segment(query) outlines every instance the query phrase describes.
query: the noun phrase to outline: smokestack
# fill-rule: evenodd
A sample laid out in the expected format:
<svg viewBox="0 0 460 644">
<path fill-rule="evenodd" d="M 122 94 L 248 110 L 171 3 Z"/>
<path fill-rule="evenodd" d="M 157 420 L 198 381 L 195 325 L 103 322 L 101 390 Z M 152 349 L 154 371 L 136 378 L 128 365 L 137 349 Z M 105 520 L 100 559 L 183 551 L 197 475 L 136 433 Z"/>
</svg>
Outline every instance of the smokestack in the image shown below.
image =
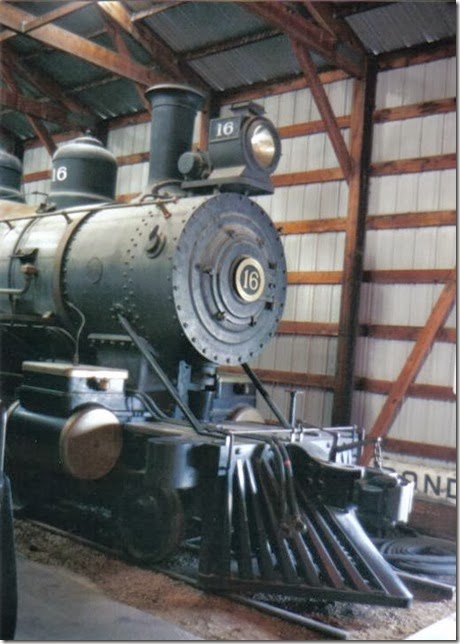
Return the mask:
<svg viewBox="0 0 460 644">
<path fill-rule="evenodd" d="M 161 181 L 176 180 L 182 180 L 182 176 L 177 167 L 180 156 L 185 152 L 190 151 L 192 146 L 194 125 L 196 114 L 203 106 L 205 97 L 202 93 L 186 85 L 172 84 L 160 84 L 147 90 L 146 95 L 152 105 L 152 117 L 149 172 L 149 186 Z"/>
</svg>

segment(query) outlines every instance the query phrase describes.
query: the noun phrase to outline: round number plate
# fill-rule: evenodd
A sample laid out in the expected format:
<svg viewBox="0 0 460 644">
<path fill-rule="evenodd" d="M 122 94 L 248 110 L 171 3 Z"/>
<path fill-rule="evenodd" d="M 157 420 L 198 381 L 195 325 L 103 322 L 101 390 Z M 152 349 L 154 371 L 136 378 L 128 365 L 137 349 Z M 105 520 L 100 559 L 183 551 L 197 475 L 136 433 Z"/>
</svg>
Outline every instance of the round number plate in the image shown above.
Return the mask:
<svg viewBox="0 0 460 644">
<path fill-rule="evenodd" d="M 242 259 L 238 264 L 235 271 L 234 280 L 235 288 L 239 296 L 246 302 L 253 302 L 260 298 L 265 288 L 265 274 L 262 266 L 259 261 L 250 257 Z"/>
</svg>

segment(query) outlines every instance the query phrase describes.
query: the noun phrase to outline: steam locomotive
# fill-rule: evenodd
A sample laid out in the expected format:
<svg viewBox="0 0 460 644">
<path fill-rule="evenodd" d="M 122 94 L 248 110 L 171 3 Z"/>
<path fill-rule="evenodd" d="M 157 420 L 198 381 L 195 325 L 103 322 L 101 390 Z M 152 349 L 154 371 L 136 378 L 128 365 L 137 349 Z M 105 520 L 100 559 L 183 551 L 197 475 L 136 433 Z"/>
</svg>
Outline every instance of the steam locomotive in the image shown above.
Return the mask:
<svg viewBox="0 0 460 644">
<path fill-rule="evenodd" d="M 199 579 L 204 588 L 275 592 L 319 598 L 407 606 L 411 594 L 374 547 L 362 525 L 391 525 L 407 518 L 411 497 L 411 484 L 384 470 L 355 465 L 363 436 L 355 427 L 314 428 L 279 410 L 249 365 L 273 336 L 282 315 L 286 292 L 286 266 L 281 241 L 270 218 L 252 197 L 274 191 L 270 179 L 282 153 L 278 133 L 259 105 L 252 103 L 233 105 L 231 115 L 210 120 L 208 151 L 192 150 L 194 120 L 205 99 L 201 93 L 182 85 L 158 85 L 147 91 L 152 110 L 149 180 L 145 192 L 129 203 L 115 203 L 116 161 L 95 139 L 87 135 L 59 148 L 53 159 L 51 189 L 47 200 L 36 209 L 21 202 L 16 162 L 3 158 L 0 212 L 0 264 L 1 398 L 8 405 L 7 462 L 16 506 L 26 512 L 45 504 L 104 513 L 126 552 L 135 559 L 158 561 L 173 554 L 185 538 L 199 544 Z M 255 405 L 257 391 L 273 411 L 278 423 L 267 425 Z M 241 365 L 241 376 L 218 369 L 227 366 Z"/>
</svg>

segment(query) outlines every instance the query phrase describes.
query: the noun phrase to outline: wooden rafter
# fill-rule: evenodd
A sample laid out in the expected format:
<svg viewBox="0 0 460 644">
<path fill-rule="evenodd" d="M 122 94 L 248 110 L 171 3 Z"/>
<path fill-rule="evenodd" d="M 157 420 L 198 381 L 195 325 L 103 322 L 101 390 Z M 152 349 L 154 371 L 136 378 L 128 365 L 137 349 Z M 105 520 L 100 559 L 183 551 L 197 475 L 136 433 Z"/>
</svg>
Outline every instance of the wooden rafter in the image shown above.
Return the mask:
<svg viewBox="0 0 460 644">
<path fill-rule="evenodd" d="M 388 433 L 411 385 L 414 381 L 425 361 L 440 329 L 451 311 L 456 299 L 456 272 L 454 268 L 450 273 L 450 277 L 443 289 L 429 317 L 425 326 L 420 332 L 416 342 L 397 379 L 392 385 L 387 398 L 367 438 L 376 439 L 385 437 Z M 373 445 L 365 445 L 361 459 L 361 463 L 366 465 L 370 462 L 373 452 Z"/>
<path fill-rule="evenodd" d="M 154 72 L 147 67 L 131 60 L 127 60 L 123 55 L 117 53 L 53 24 L 48 24 L 27 32 L 29 36 L 45 44 L 69 54 L 128 79 L 149 86 L 158 82 L 162 82 L 166 80 L 165 76 Z M 24 22 L 35 17 L 5 2 L 0 2 L 0 24 L 19 33 L 23 31 L 22 26 Z"/>
<path fill-rule="evenodd" d="M 7 89 L 2 89 L 1 93 L 0 102 L 3 106 L 23 113 L 29 116 L 56 123 L 67 129 L 71 129 L 72 125 L 70 121 L 67 117 L 67 112 L 56 106 L 50 104 L 46 102 L 37 100 L 23 95 L 16 91 L 12 91 Z"/>
<path fill-rule="evenodd" d="M 110 37 L 118 53 L 122 55 L 128 59 L 132 58 L 128 48 L 119 29 L 117 29 L 117 23 L 109 16 L 111 15 L 102 10 L 102 15 L 106 30 Z M 150 104 L 145 95 L 145 87 L 136 81 L 134 84 L 139 98 L 146 111 L 150 109 Z M 101 7 L 101 3 L 99 3 L 99 7 Z"/>
<path fill-rule="evenodd" d="M 336 37 L 329 32 L 303 17 L 285 2 L 248 2 L 243 4 L 244 8 L 257 15 L 278 28 L 289 37 L 321 55 L 325 60 L 353 76 L 361 78 L 364 72 L 364 57 L 361 61 L 356 55 L 356 50 L 351 51 L 349 56 L 342 52 L 350 49 L 344 42 L 341 52 L 337 47 L 338 42 Z"/>
<path fill-rule="evenodd" d="M 0 70 L 1 76 L 5 84 L 8 88 L 3 87 L 1 93 L 1 104 L 11 108 L 25 113 L 26 117 L 35 133 L 47 150 L 51 157 L 55 153 L 56 147 L 52 137 L 42 122 L 37 118 L 37 114 L 33 114 L 24 109 L 24 102 L 31 99 L 27 99 L 18 94 L 16 82 L 13 76 L 12 70 L 4 64 L 0 64 Z M 38 101 L 33 101 L 35 107 L 39 113 L 40 118 L 44 118 L 40 112 L 41 103 L 37 105 Z M 29 110 L 33 106 L 29 103 Z"/>
<path fill-rule="evenodd" d="M 16 32 L 8 29 L 4 29 L 0 34 L 0 43 L 1 43 L 8 40 L 9 39 L 16 36 L 17 35 Z"/>
<path fill-rule="evenodd" d="M 62 91 L 62 87 L 48 76 L 46 76 L 38 71 L 22 64 L 13 50 L 8 44 L 4 44 L 1 49 L 0 64 L 4 64 L 17 75 L 39 90 L 43 95 L 64 106 L 73 114 L 79 117 L 87 126 L 92 125 L 94 121 L 94 117 L 86 106 L 76 99 L 72 98 Z"/>
<path fill-rule="evenodd" d="M 40 16 L 34 16 L 24 22 L 22 31 L 25 33 L 50 23 L 58 19 L 75 12 L 91 4 L 87 1 L 76 1 L 63 4 L 55 9 Z"/>
<path fill-rule="evenodd" d="M 98 3 L 99 8 L 114 21 L 115 24 L 127 33 L 141 45 L 170 77 L 176 80 L 184 82 L 185 81 L 202 88 L 206 87 L 201 77 L 196 74 L 192 69 L 179 63 L 176 53 L 164 43 L 147 27 L 141 24 L 134 24 L 129 13 L 120 1 L 104 1 Z"/>
<path fill-rule="evenodd" d="M 40 16 L 33 16 L 28 20 L 24 21 L 22 28 L 22 32 L 25 33 L 39 27 L 49 23 L 71 13 L 73 13 L 83 8 L 90 3 L 87 1 L 80 1 L 70 2 Z M 16 31 L 4 30 L 0 35 L 0 41 L 4 41 L 17 35 Z"/>
<path fill-rule="evenodd" d="M 352 160 L 352 172 L 349 183 L 349 188 L 343 274 L 339 320 L 339 335 L 337 347 L 335 386 L 332 416 L 332 424 L 346 424 L 350 423 L 354 376 L 355 349 L 358 330 L 358 317 L 360 289 L 362 279 L 366 214 L 369 176 L 369 168 L 372 134 L 372 116 L 375 98 L 376 76 L 375 66 L 368 60 L 365 80 L 355 80 L 354 84 L 350 130 L 350 152 Z"/>
<path fill-rule="evenodd" d="M 324 2 L 315 2 L 312 0 L 305 0 L 302 4 L 306 7 L 309 13 L 319 26 L 323 28 L 340 41 L 348 43 L 351 48 L 356 50 L 357 53 L 362 55 L 366 53 L 363 45 L 345 20 L 339 20 L 334 17 L 334 10 L 330 3 Z"/>
<path fill-rule="evenodd" d="M 265 41 L 281 35 L 280 30 L 275 28 L 268 28 L 259 31 L 241 36 L 230 38 L 213 43 L 181 53 L 181 58 L 186 61 L 195 60 L 231 50 L 237 49 L 256 42 Z"/>
<path fill-rule="evenodd" d="M 173 6 L 184 4 L 184 0 L 169 0 L 166 2 L 155 2 L 150 8 L 137 11 L 133 12 L 132 18 L 133 22 L 135 21 L 139 21 L 165 11 Z"/>
<path fill-rule="evenodd" d="M 324 88 L 319 79 L 315 65 L 307 49 L 292 39 L 291 44 L 295 53 L 301 69 L 306 78 L 318 109 L 326 127 L 327 132 L 345 178 L 349 182 L 352 170 L 352 164 L 350 156 L 341 131 Z"/>
<path fill-rule="evenodd" d="M 30 117 L 30 123 L 35 133 L 38 138 L 42 143 L 48 152 L 51 158 L 57 150 L 57 146 L 48 130 L 46 128 L 42 121 L 36 118 Z"/>
</svg>

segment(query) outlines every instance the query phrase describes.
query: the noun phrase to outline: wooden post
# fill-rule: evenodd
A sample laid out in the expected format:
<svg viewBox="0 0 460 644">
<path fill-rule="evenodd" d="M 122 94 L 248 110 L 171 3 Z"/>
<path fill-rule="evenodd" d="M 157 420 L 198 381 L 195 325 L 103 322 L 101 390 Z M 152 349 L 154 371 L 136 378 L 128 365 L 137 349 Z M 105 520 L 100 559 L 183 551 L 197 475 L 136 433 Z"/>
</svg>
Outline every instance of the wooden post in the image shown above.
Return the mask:
<svg viewBox="0 0 460 644">
<path fill-rule="evenodd" d="M 375 63 L 368 58 L 366 65 L 366 72 L 364 80 L 354 80 L 353 99 L 350 129 L 350 152 L 352 169 L 349 184 L 349 191 L 342 289 L 340 310 L 334 397 L 332 416 L 332 424 L 350 424 L 354 376 L 355 348 L 359 322 L 358 315 L 364 251 L 365 225 L 367 210 L 370 158 L 371 154 L 373 114 L 375 97 L 376 71 Z"/>
</svg>

